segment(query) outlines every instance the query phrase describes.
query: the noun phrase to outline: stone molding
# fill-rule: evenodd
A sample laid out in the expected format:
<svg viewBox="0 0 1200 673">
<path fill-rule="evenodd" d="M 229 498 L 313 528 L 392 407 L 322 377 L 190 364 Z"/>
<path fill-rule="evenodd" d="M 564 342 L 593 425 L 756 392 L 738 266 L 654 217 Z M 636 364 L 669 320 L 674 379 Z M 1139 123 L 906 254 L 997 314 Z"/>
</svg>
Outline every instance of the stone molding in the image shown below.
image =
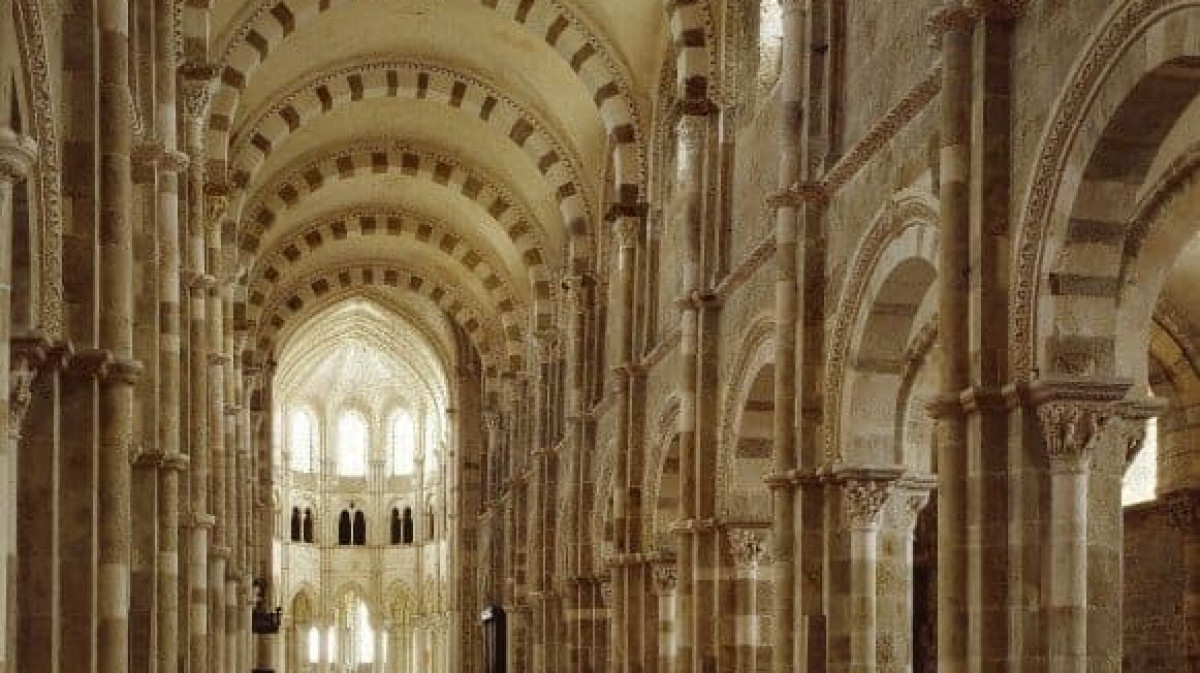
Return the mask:
<svg viewBox="0 0 1200 673">
<path fill-rule="evenodd" d="M 45 38 L 46 34 L 41 3 L 36 0 L 18 0 L 14 5 L 16 12 L 17 46 L 26 65 L 26 80 L 29 84 L 34 134 L 39 143 L 37 182 L 40 203 L 41 239 L 39 255 L 41 288 L 40 327 L 53 342 L 63 338 L 64 300 L 62 258 L 62 237 L 63 225 L 61 176 L 62 168 L 57 129 L 58 107 L 52 96 Z"/>
</svg>

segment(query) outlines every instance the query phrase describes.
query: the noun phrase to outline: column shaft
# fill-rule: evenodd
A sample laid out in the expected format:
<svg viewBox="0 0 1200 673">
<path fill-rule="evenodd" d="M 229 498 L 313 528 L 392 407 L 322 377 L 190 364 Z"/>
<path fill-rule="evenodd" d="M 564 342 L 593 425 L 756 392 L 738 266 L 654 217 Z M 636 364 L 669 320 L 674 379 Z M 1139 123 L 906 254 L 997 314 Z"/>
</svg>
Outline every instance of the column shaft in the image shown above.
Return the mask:
<svg viewBox="0 0 1200 673">
<path fill-rule="evenodd" d="M 970 168 L 971 62 L 971 20 L 957 2 L 949 2 L 943 11 L 947 13 L 946 30 L 941 34 L 942 68 L 939 182 L 941 233 L 939 241 L 939 322 L 938 337 L 942 351 L 941 402 L 937 410 L 939 487 L 938 558 L 938 646 L 939 672 L 958 673 L 967 669 L 970 598 L 967 567 L 966 421 L 958 403 L 959 396 L 970 384 L 969 340 L 970 221 L 969 206 Z"/>
<path fill-rule="evenodd" d="M 99 176 L 99 286 L 100 292 L 99 343 L 112 352 L 114 360 L 101 387 L 99 452 L 99 508 L 97 594 L 98 625 L 97 646 L 98 669 L 107 673 L 121 673 L 129 670 L 129 635 L 131 532 L 131 472 L 130 455 L 133 421 L 133 388 L 140 368 L 133 358 L 132 225 L 131 221 L 132 189 L 130 158 L 132 135 L 132 105 L 129 81 L 129 8 L 127 0 L 102 0 L 98 4 L 98 118 L 103 131 L 98 134 Z"/>
</svg>

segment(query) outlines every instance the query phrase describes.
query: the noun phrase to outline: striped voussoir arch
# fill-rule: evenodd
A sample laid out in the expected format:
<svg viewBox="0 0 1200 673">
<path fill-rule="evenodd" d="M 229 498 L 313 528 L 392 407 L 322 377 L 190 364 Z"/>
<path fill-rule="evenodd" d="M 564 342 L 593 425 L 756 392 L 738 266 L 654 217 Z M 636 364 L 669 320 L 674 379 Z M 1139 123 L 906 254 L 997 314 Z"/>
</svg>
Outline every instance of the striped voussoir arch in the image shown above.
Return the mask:
<svg viewBox="0 0 1200 673">
<path fill-rule="evenodd" d="M 590 93 L 614 148 L 618 192 L 622 201 L 637 202 L 645 177 L 645 159 L 637 108 L 630 93 L 629 81 L 612 56 L 612 49 L 571 12 L 553 0 L 481 0 L 481 5 L 524 26 L 553 48 L 573 70 Z M 220 83 L 213 99 L 208 128 L 213 132 L 229 132 L 243 91 L 250 76 L 284 40 L 298 28 L 333 7 L 352 0 L 269 0 L 261 5 L 231 34 L 222 54 Z M 210 150 L 220 146 L 209 143 Z"/>
<path fill-rule="evenodd" d="M 452 257 L 490 293 L 492 303 L 499 313 L 506 339 L 521 341 L 528 308 L 514 293 L 512 286 L 503 276 L 503 265 L 494 254 L 476 248 L 445 224 L 433 218 L 406 211 L 356 210 L 321 219 L 303 227 L 258 258 L 249 275 L 248 296 L 250 303 L 260 306 L 273 293 L 275 286 L 288 276 L 288 271 L 319 250 L 330 250 L 363 239 L 369 239 L 373 249 L 416 243 L 438 250 Z"/>
<path fill-rule="evenodd" d="M 551 291 L 545 240 L 528 208 L 490 177 L 468 168 L 446 156 L 398 144 L 370 144 L 347 148 L 335 153 L 330 153 L 277 180 L 254 196 L 242 213 L 242 232 L 238 243 L 245 262 L 260 252 L 262 236 L 286 210 L 298 204 L 303 197 L 319 190 L 326 184 L 360 175 L 398 171 L 403 174 L 428 180 L 448 188 L 456 188 L 467 198 L 477 203 L 502 227 L 521 255 L 524 264 L 528 267 L 536 299 L 549 298 Z"/>
<path fill-rule="evenodd" d="M 1200 93 L 1200 62 L 1182 60 L 1164 65 L 1146 74 L 1131 89 L 1102 129 L 1085 129 L 1080 132 L 1099 134 L 1082 174 L 1062 243 L 1047 277 L 1056 315 L 1077 317 L 1058 322 L 1060 328 L 1048 338 L 1050 365 L 1059 373 L 1078 374 L 1084 371 L 1111 373 L 1116 365 L 1116 311 L 1127 274 L 1164 195 L 1171 194 L 1182 176 L 1193 172 L 1196 155 L 1182 157 L 1182 161 L 1169 167 L 1158 185 L 1152 185 L 1145 199 L 1140 197 L 1152 165 L 1165 138 L 1175 121 Z M 1145 129 L 1136 135 L 1129 132 L 1131 128 Z"/>
<path fill-rule="evenodd" d="M 596 214 L 581 177 L 580 160 L 557 138 L 548 131 L 548 126 L 530 111 L 479 79 L 448 69 L 416 63 L 390 61 L 348 66 L 306 82 L 279 99 L 244 130 L 238 130 L 230 145 L 232 183 L 243 186 L 252 185 L 258 172 L 274 149 L 280 147 L 287 137 L 315 118 L 356 102 L 370 99 L 427 100 L 458 108 L 476 116 L 522 150 L 551 185 L 568 232 L 585 232 Z M 225 147 L 228 131 L 210 131 L 210 147 Z"/>
<path fill-rule="evenodd" d="M 292 319 L 304 317 L 319 308 L 334 303 L 363 288 L 400 290 L 417 293 L 435 304 L 468 335 L 480 355 L 489 378 L 510 371 L 520 371 L 523 359 L 520 343 L 515 344 L 498 334 L 486 310 L 437 278 L 410 268 L 400 268 L 385 262 L 374 263 L 369 262 L 325 269 L 279 288 L 270 296 L 261 298 L 261 302 L 249 301 L 248 313 L 259 352 L 270 353 L 278 334 Z"/>
<path fill-rule="evenodd" d="M 709 85 L 710 75 L 715 69 L 711 47 L 712 23 L 708 0 L 663 0 L 668 15 L 672 41 L 676 55 L 677 95 L 685 101 L 700 101 L 708 99 L 710 95 Z"/>
</svg>

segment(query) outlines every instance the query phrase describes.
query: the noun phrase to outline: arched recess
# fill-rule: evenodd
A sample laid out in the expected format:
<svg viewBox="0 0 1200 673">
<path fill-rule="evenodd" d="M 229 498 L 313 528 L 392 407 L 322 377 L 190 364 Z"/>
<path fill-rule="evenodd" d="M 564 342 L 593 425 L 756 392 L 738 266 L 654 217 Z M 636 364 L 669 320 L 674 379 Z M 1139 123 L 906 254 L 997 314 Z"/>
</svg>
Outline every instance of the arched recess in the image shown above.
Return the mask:
<svg viewBox="0 0 1200 673">
<path fill-rule="evenodd" d="M 657 449 L 653 460 L 647 461 L 648 473 L 645 477 L 647 499 L 652 505 L 647 518 L 647 529 L 643 537 L 654 551 L 670 552 L 675 546 L 671 527 L 682 518 L 680 464 L 677 427 L 679 410 L 678 398 L 673 396 L 660 415 L 657 425 L 656 443 Z"/>
<path fill-rule="evenodd" d="M 933 286 L 937 263 L 937 232 L 933 197 L 918 187 L 895 194 L 885 205 L 857 249 L 836 307 L 827 366 L 828 410 L 825 439 L 827 456 L 831 461 L 864 464 L 895 464 L 903 447 L 896 446 L 894 431 L 896 404 L 900 397 L 906 352 L 921 325 L 932 312 Z M 874 415 L 873 422 L 862 423 L 863 413 Z M 847 436 L 851 428 L 860 434 L 855 437 Z M 848 423 L 852 414 L 856 422 Z"/>
<path fill-rule="evenodd" d="M 36 185 L 36 198 L 30 198 L 31 222 L 40 223 L 31 234 L 31 263 L 29 272 L 37 289 L 33 323 L 49 341 L 58 343 L 64 336 L 64 296 L 62 266 L 62 238 L 63 222 L 61 184 L 62 166 L 53 99 L 48 74 L 49 70 L 45 40 L 48 33 L 44 23 L 40 0 L 13 0 L 18 53 L 21 61 L 21 78 L 18 83 L 23 92 L 23 109 L 31 122 L 25 133 L 32 136 L 38 147 L 36 168 L 29 179 L 31 185 Z"/>
<path fill-rule="evenodd" d="M 506 1 L 481 0 L 481 7 L 509 16 L 551 47 L 574 72 L 590 96 L 610 141 L 617 165 L 616 190 L 622 204 L 639 202 L 644 181 L 644 158 L 638 110 L 627 78 L 607 42 L 570 10 L 554 0 L 539 0 L 518 3 Z M 230 31 L 218 39 L 219 66 L 222 70 L 220 84 L 215 93 L 209 121 L 209 149 L 221 152 L 213 158 L 223 162 L 228 140 L 226 135 L 232 124 L 249 78 L 290 35 L 325 12 L 344 3 L 325 0 L 264 0 L 241 14 Z M 684 28 L 676 41 L 695 42 L 694 31 Z M 691 22 L 690 13 L 685 11 L 682 27 Z"/>
<path fill-rule="evenodd" d="M 1200 483 L 1200 461 L 1194 460 L 1194 448 L 1200 438 L 1200 376 L 1200 358 L 1197 353 L 1194 332 L 1186 316 L 1165 300 L 1161 300 L 1154 314 L 1148 352 L 1150 389 L 1155 397 L 1164 401 L 1163 410 L 1153 429 L 1157 434 L 1155 445 L 1155 493 L 1167 494 Z M 1126 455 L 1126 475 L 1133 459 L 1135 455 Z"/>
<path fill-rule="evenodd" d="M 433 101 L 474 116 L 521 149 L 549 183 L 553 193 L 564 196 L 558 204 L 568 231 L 586 232 L 596 217 L 596 208 L 576 152 L 560 138 L 540 116 L 511 98 L 483 79 L 448 68 L 413 61 L 374 61 L 342 67 L 294 86 L 274 100 L 269 108 L 255 114 L 252 119 L 231 141 L 230 179 L 236 188 L 242 189 L 254 183 L 257 173 L 269 156 L 295 132 L 317 117 L 363 100 L 384 99 Z"/>
<path fill-rule="evenodd" d="M 1182 269 L 1193 277 L 1200 265 L 1188 252 L 1200 234 L 1200 189 L 1196 179 L 1200 156 L 1195 120 L 1200 116 L 1200 49 L 1193 40 L 1200 17 L 1200 2 L 1151 2 L 1116 2 L 1076 64 L 1051 115 L 1032 174 L 1018 234 L 1010 314 L 1011 370 L 1013 380 L 1071 385 L 1076 392 L 1089 382 L 1126 399 L 1094 413 L 1122 415 L 1108 421 L 1116 427 L 1089 444 L 1086 502 L 1073 506 L 1088 523 L 1086 570 L 1075 575 L 1086 582 L 1088 655 L 1099 657 L 1131 656 L 1131 626 L 1160 620 L 1174 606 L 1127 603 L 1123 592 L 1137 576 L 1127 567 L 1116 583 L 1108 573 L 1141 548 L 1128 546 L 1138 535 L 1122 523 L 1126 513 L 1120 508 L 1122 479 L 1130 447 L 1147 428 L 1144 416 L 1162 411 L 1148 394 L 1155 357 L 1146 357 L 1153 340 L 1155 306 Z M 1180 535 L 1169 535 L 1165 526 L 1144 540 L 1161 547 L 1154 560 L 1185 546 L 1191 525 Z M 1049 448 L 1054 448 L 1054 419 L 1043 413 L 1041 419 Z M 1181 497 L 1195 497 L 1195 482 Z M 1195 281 L 1188 283 L 1187 297 L 1194 296 Z M 1031 488 L 1021 495 L 1045 497 Z M 1157 648 L 1154 656 L 1167 656 L 1167 648 Z"/>
<path fill-rule="evenodd" d="M 1049 121 L 1029 184 L 1017 240 L 1010 329 L 1011 367 L 1015 379 L 1026 380 L 1042 375 L 1124 376 L 1145 382 L 1145 347 L 1150 315 L 1164 272 L 1172 265 L 1160 253 L 1186 234 L 1183 230 L 1157 237 L 1157 244 L 1147 239 L 1146 225 L 1163 219 L 1164 200 L 1192 171 L 1185 165 L 1164 165 L 1158 154 L 1168 133 L 1200 89 L 1196 51 L 1190 40 L 1200 7 L 1194 0 L 1155 3 L 1125 2 L 1115 4 L 1078 61 Z M 1148 296 L 1150 300 L 1135 314 L 1126 309 Z M 1148 277 L 1138 276 L 1144 261 L 1150 261 Z M 1145 254 L 1157 245 L 1160 255 Z M 1140 278 L 1135 287 L 1127 284 L 1130 278 Z"/>
<path fill-rule="evenodd" d="M 744 521 L 769 521 L 769 494 L 762 480 L 770 466 L 774 404 L 773 382 L 774 376 L 774 322 L 771 316 L 763 315 L 755 318 L 740 334 L 736 342 L 742 344 L 726 370 L 727 383 L 723 394 L 720 442 L 715 479 L 716 509 L 723 518 Z"/>
</svg>

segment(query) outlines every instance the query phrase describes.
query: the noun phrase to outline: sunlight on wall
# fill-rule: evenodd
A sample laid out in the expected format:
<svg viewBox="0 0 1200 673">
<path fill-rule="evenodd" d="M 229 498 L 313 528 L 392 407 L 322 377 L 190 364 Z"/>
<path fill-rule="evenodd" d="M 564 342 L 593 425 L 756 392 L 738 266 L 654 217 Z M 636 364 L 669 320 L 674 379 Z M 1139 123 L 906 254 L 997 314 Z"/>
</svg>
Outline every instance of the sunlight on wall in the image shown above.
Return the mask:
<svg viewBox="0 0 1200 673">
<path fill-rule="evenodd" d="M 1147 419 L 1147 428 L 1144 442 L 1126 471 L 1122 482 L 1122 506 L 1128 506 L 1154 500 L 1157 481 L 1158 430 L 1156 418 Z"/>
<path fill-rule="evenodd" d="M 368 430 L 366 421 L 361 414 L 354 412 L 343 412 L 338 421 L 338 436 L 337 473 L 342 476 L 365 476 L 367 469 Z"/>
</svg>

